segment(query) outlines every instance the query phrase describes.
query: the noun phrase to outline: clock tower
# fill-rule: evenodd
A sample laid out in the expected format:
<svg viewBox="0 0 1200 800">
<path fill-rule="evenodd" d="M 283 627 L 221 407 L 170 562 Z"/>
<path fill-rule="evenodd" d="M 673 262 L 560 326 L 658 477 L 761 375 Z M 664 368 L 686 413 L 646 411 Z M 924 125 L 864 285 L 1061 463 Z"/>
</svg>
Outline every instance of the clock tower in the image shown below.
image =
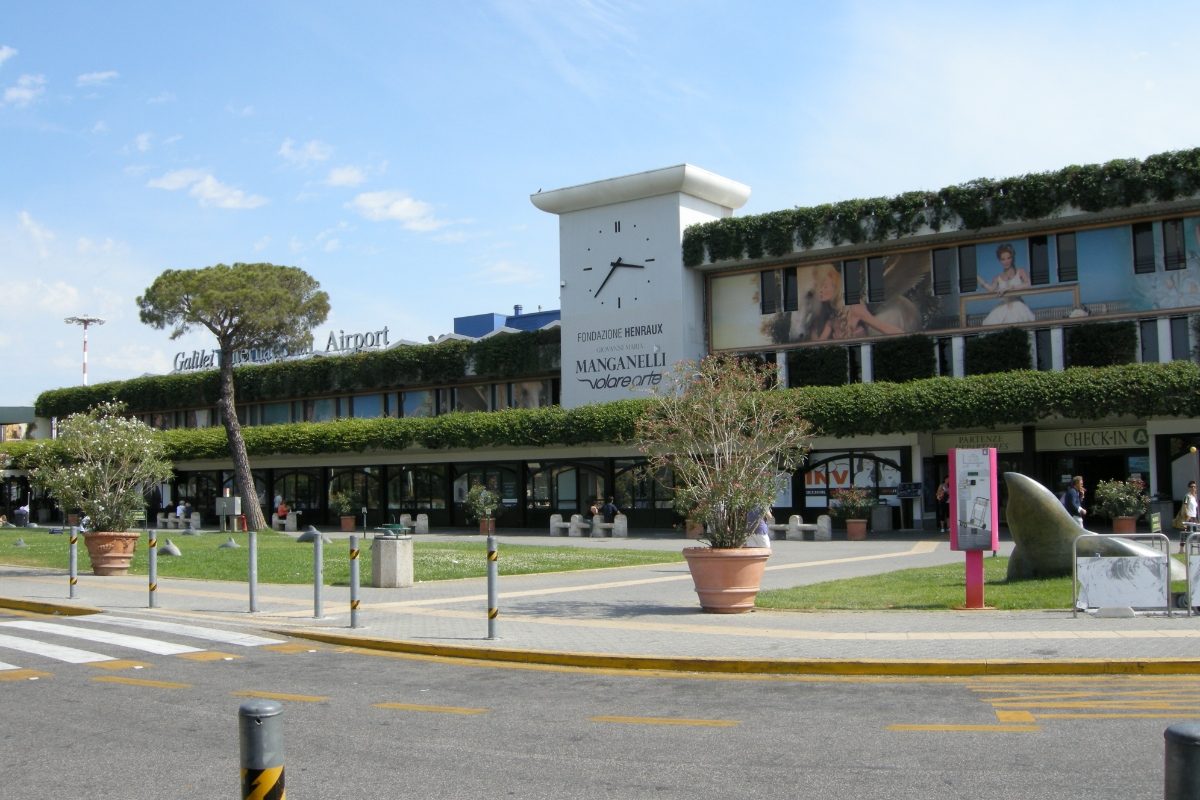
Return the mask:
<svg viewBox="0 0 1200 800">
<path fill-rule="evenodd" d="M 664 374 L 679 360 L 700 358 L 706 355 L 702 274 L 682 266 L 682 234 L 687 226 L 729 216 L 749 198 L 749 187 L 691 165 L 686 164 L 530 195 L 538 209 L 560 215 L 561 403 L 566 408 L 645 395 L 661 382 Z"/>
</svg>

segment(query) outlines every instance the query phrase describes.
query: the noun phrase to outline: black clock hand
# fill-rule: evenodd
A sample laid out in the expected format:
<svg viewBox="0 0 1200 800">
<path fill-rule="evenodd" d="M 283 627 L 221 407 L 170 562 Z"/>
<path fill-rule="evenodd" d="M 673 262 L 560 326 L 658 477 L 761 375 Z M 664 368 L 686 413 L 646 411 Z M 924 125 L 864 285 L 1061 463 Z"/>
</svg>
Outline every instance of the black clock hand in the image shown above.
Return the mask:
<svg viewBox="0 0 1200 800">
<path fill-rule="evenodd" d="M 606 276 L 600 285 L 596 290 L 593 297 L 598 297 L 601 291 L 617 268 L 620 264 L 615 263 L 610 265 L 610 269 Z"/>
<path fill-rule="evenodd" d="M 625 262 L 619 257 L 616 262 L 610 262 L 610 266 L 614 268 L 619 267 L 624 267 L 644 269 L 644 265 Z"/>
</svg>

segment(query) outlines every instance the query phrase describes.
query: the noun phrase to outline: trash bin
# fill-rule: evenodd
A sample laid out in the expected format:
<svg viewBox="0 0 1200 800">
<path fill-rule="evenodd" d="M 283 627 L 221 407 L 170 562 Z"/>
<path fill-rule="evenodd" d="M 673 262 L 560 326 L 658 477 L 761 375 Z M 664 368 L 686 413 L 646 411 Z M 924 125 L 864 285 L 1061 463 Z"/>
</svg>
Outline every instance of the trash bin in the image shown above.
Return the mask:
<svg viewBox="0 0 1200 800">
<path fill-rule="evenodd" d="M 13 518 L 14 524 L 18 527 L 27 527 L 29 520 L 29 513 L 27 509 L 21 508 L 17 508 L 13 513 Z"/>
<path fill-rule="evenodd" d="M 890 505 L 880 503 L 872 506 L 870 519 L 871 525 L 871 530 L 875 532 L 884 532 L 893 530 L 893 513 Z"/>
<path fill-rule="evenodd" d="M 372 576 L 371 586 L 382 588 L 400 588 L 411 587 L 414 581 L 413 562 L 413 541 L 410 535 L 396 535 L 388 531 L 377 531 L 371 543 Z"/>
</svg>

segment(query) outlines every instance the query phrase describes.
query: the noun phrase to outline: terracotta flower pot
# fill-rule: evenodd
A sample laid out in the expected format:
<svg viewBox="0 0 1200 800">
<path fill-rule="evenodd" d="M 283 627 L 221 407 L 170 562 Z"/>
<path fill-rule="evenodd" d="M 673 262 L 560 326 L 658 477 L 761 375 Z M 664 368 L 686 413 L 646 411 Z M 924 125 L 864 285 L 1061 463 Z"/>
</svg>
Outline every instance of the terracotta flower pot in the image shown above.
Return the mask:
<svg viewBox="0 0 1200 800">
<path fill-rule="evenodd" d="M 479 521 L 479 533 L 482 535 L 494 534 L 495 530 L 495 518 L 486 518 Z"/>
<path fill-rule="evenodd" d="M 771 553 L 770 548 L 748 548 L 720 549 L 705 547 L 689 547 L 683 549 L 703 611 L 711 613 L 743 613 L 753 609 L 767 560 Z"/>
<path fill-rule="evenodd" d="M 1113 530 L 1114 534 L 1130 534 L 1136 532 L 1136 517 L 1128 516 L 1118 516 L 1113 519 Z"/>
<path fill-rule="evenodd" d="M 855 541 L 865 540 L 867 532 L 867 520 L 863 519 L 846 519 L 847 539 Z"/>
<path fill-rule="evenodd" d="M 83 537 L 93 568 L 93 574 L 100 576 L 118 576 L 127 574 L 140 533 L 135 531 L 129 532 L 84 532 Z"/>
<path fill-rule="evenodd" d="M 355 530 L 356 517 L 352 515 L 345 516 L 340 516 L 340 530 L 344 532 L 351 532 Z"/>
</svg>

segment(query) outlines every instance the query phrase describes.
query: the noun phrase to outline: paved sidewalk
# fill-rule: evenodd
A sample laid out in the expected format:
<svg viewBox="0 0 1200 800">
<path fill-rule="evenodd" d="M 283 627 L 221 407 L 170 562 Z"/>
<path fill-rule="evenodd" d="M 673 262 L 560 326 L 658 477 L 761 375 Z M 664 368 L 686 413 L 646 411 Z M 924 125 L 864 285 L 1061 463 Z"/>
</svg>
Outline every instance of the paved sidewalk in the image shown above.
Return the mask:
<svg viewBox="0 0 1200 800">
<path fill-rule="evenodd" d="M 257 613 L 249 613 L 246 583 L 160 579 L 157 609 L 148 609 L 147 577 L 79 577 L 76 600 L 71 601 L 65 572 L 0 566 L 0 607 L 38 607 L 39 603 L 64 612 L 89 607 L 120 613 L 202 619 L 211 624 L 245 626 L 344 644 L 429 654 L 604 667 L 684 669 L 736 672 L 947 674 L 1079 672 L 1200 672 L 1200 617 L 1154 615 L 1112 619 L 1067 611 L 795 612 L 758 611 L 739 615 L 711 615 L 700 612 L 685 563 L 526 576 L 501 576 L 497 639 L 488 640 L 486 579 L 422 583 L 407 589 L 362 588 L 358 628 L 350 629 L 349 587 L 323 587 L 323 618 L 315 619 L 312 585 L 259 585 Z M 940 538 L 898 533 L 894 538 L 854 542 L 776 542 L 764 579 L 764 589 L 964 560 Z M 501 570 L 507 543 L 679 549 L 694 543 L 665 536 L 618 539 L 567 539 L 528 535 L 498 536 Z M 429 538 L 461 538 L 479 542 L 482 559 L 486 546 L 484 537 L 434 534 Z"/>
</svg>

